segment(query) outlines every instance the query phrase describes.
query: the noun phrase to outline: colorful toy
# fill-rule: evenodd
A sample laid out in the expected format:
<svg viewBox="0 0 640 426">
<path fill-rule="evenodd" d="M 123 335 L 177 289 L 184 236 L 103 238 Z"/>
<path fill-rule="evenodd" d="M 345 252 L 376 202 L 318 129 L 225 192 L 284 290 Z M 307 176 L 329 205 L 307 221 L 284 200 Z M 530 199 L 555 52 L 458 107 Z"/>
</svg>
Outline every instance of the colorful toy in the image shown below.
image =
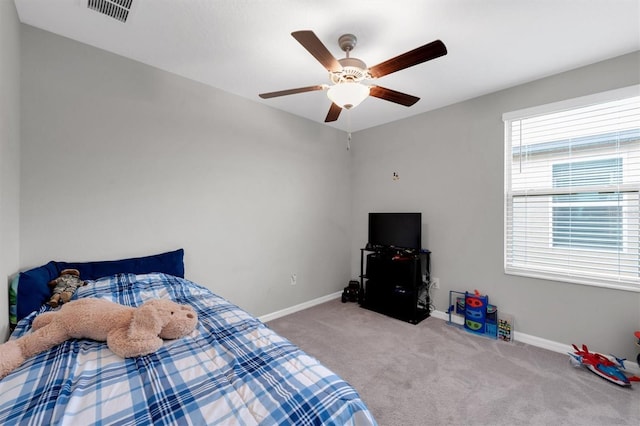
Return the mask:
<svg viewBox="0 0 640 426">
<path fill-rule="evenodd" d="M 633 381 L 640 382 L 640 377 L 634 376 L 628 376 L 621 370 L 625 369 L 624 364 L 625 359 L 616 357 L 612 355 L 616 362 L 603 355 L 595 352 L 590 352 L 585 344 L 582 345 L 582 349 L 579 349 L 575 344 L 571 346 L 575 349 L 575 353 L 567 352 L 570 356 L 570 360 L 574 366 L 583 366 L 595 374 L 620 386 L 629 387 Z"/>
<path fill-rule="evenodd" d="M 637 331 L 634 333 L 635 337 L 639 340 L 636 342 L 636 346 L 637 344 L 640 348 L 640 331 Z M 640 367 L 640 352 L 637 357 L 637 362 Z"/>
<path fill-rule="evenodd" d="M 499 331 L 499 318 L 497 306 L 493 305 L 489 303 L 489 296 L 481 294 L 477 289 L 473 293 L 467 292 L 449 291 L 449 306 L 447 313 L 449 317 L 448 325 L 458 325 L 462 328 L 471 333 L 495 339 L 499 338 L 505 341 L 511 341 L 512 337 L 512 330 L 513 318 L 505 314 L 502 320 L 503 329 Z M 454 313 L 461 320 L 462 324 L 456 324 L 453 317 Z"/>
<path fill-rule="evenodd" d="M 488 296 L 482 295 L 476 290 L 474 294 L 467 292 L 465 294 L 465 319 L 464 326 L 466 330 L 481 334 L 486 334 L 486 327 Z"/>
</svg>

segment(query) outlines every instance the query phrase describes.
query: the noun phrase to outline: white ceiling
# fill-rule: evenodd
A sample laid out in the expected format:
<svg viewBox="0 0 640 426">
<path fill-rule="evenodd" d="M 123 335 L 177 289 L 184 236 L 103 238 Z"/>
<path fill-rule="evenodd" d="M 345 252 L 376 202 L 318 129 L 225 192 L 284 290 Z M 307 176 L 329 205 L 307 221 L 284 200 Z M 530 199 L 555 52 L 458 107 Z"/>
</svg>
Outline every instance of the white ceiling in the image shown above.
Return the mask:
<svg viewBox="0 0 640 426">
<path fill-rule="evenodd" d="M 358 44 L 350 56 L 362 59 L 371 66 L 437 39 L 443 40 L 449 51 L 446 56 L 382 77 L 376 84 L 422 98 L 415 106 L 407 107 L 371 97 L 329 126 L 348 131 L 355 131 L 386 123 L 550 75 L 631 52 L 640 50 L 640 0 L 268 0 L 134 0 L 128 20 L 123 23 L 87 8 L 87 0 L 14 0 L 22 22 L 100 48 L 270 106 L 322 123 L 330 105 L 325 92 L 319 91 L 263 100 L 258 97 L 260 93 L 328 83 L 328 73 L 290 34 L 295 30 L 311 29 L 337 59 L 345 56 L 336 43 L 340 34 L 353 33 L 358 37 Z"/>
</svg>

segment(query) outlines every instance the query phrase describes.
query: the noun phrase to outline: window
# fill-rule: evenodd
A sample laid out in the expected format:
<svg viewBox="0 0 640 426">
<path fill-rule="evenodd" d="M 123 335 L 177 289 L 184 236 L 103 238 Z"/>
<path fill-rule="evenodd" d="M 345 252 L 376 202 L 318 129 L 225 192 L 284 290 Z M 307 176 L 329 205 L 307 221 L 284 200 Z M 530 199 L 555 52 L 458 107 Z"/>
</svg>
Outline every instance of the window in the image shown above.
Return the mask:
<svg viewBox="0 0 640 426">
<path fill-rule="evenodd" d="M 552 225 L 553 229 L 553 247 L 576 247 L 580 246 L 586 249 L 614 249 L 618 250 L 622 248 L 622 212 L 619 195 L 595 192 L 569 195 L 557 195 L 553 197 Z M 605 185 L 609 183 L 621 183 L 622 162 L 619 157 L 607 160 L 598 160 L 553 164 L 553 188 L 584 185 Z"/>
<path fill-rule="evenodd" d="M 505 124 L 505 273 L 630 290 L 640 291 L 640 85 L 596 95 L 509 113 L 503 116 Z"/>
</svg>

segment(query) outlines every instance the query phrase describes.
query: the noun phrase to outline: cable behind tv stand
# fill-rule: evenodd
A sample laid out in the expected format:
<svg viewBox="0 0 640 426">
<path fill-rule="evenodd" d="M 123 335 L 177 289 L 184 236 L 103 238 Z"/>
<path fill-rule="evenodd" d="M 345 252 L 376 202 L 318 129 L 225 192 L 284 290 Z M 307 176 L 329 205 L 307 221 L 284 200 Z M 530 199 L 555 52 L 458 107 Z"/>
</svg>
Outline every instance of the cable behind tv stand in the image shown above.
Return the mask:
<svg viewBox="0 0 640 426">
<path fill-rule="evenodd" d="M 430 304 L 428 286 L 430 279 L 430 250 L 408 250 L 389 247 L 370 247 L 361 249 L 360 306 L 410 323 L 416 324 L 428 317 L 430 312 Z"/>
</svg>

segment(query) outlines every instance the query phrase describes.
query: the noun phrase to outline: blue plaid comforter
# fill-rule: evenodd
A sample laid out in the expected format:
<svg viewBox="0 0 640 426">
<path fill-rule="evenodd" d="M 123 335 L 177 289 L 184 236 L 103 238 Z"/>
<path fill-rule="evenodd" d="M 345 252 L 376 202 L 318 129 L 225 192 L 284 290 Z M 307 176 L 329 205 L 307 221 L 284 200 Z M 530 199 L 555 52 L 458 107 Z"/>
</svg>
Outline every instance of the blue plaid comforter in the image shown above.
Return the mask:
<svg viewBox="0 0 640 426">
<path fill-rule="evenodd" d="M 199 325 L 192 334 L 184 338 L 165 342 L 164 346 L 153 354 L 124 360 L 112 353 L 104 343 L 88 340 L 71 340 L 29 359 L 18 369 L 0 381 L 0 424 L 137 425 L 363 425 L 376 424 L 371 414 L 354 389 L 314 359 L 236 306 L 193 282 L 164 274 L 131 275 L 122 274 L 90 282 L 76 293 L 77 298 L 91 297 L 108 299 L 125 305 L 138 306 L 148 299 L 165 298 L 193 306 L 199 315 Z M 28 332 L 36 312 L 19 323 L 11 338 L 16 338 Z M 39 313 L 50 309 L 45 304 Z"/>
</svg>

